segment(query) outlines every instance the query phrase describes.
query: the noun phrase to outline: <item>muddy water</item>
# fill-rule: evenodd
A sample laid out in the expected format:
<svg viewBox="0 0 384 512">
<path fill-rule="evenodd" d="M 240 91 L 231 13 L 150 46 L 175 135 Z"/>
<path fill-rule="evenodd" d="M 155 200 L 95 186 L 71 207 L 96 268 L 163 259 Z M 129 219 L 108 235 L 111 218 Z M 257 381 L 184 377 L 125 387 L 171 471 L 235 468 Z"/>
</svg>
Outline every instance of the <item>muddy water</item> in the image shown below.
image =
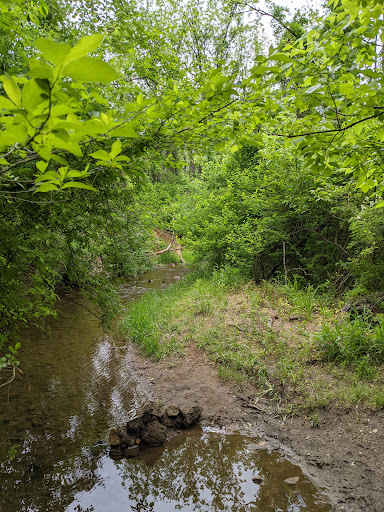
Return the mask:
<svg viewBox="0 0 384 512">
<path fill-rule="evenodd" d="M 109 458 L 107 446 L 103 443 L 110 427 L 131 418 L 145 398 L 144 390 L 140 389 L 124 364 L 124 349 L 116 345 L 116 340 L 99 329 L 97 319 L 79 305 L 81 297 L 62 297 L 59 307 L 59 318 L 51 322 L 51 333 L 43 335 L 32 330 L 25 333 L 31 343 L 25 345 L 22 357 L 23 378 L 16 379 L 10 387 L 0 388 L 0 512 L 62 512 L 172 511 L 176 510 L 227 511 L 322 512 L 330 510 L 329 506 L 321 503 L 317 492 L 296 467 L 281 458 L 278 453 L 268 454 L 265 450 L 255 451 L 249 448 L 250 439 L 239 435 L 225 435 L 207 430 L 195 429 L 173 440 L 163 448 L 155 449 L 136 459 L 114 461 Z M 120 292 L 126 301 L 132 301 L 149 289 L 166 287 L 183 275 L 184 268 L 170 266 L 144 275 L 123 285 Z M 289 476 L 300 476 L 300 483 L 291 487 L 283 482 Z M 11 462 L 8 453 L 12 445 L 17 452 Z M 256 475 L 263 479 L 258 485 L 251 480 Z"/>
</svg>

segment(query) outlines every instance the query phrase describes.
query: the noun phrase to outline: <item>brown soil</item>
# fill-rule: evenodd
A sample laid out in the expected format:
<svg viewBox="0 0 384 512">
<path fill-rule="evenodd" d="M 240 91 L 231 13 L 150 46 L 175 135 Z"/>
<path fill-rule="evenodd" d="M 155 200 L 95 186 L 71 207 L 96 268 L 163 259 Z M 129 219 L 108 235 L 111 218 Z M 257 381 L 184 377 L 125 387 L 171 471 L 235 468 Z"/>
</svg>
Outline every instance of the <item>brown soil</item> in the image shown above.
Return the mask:
<svg viewBox="0 0 384 512">
<path fill-rule="evenodd" d="M 356 407 L 348 409 L 329 408 L 318 411 L 319 428 L 311 428 L 310 419 L 302 416 L 286 418 L 274 414 L 267 400 L 259 401 L 256 406 L 249 399 L 256 391 L 247 385 L 240 388 L 219 379 L 215 365 L 208 360 L 204 352 L 200 351 L 191 343 L 185 349 L 187 355 L 170 357 L 163 361 L 157 362 L 142 357 L 134 346 L 129 346 L 127 352 L 127 363 L 140 386 L 150 399 L 159 399 L 166 403 L 176 403 L 182 407 L 197 405 L 203 406 L 203 422 L 245 430 L 249 434 L 265 439 L 272 450 L 277 448 L 302 469 L 329 498 L 335 511 L 356 512 L 384 512 L 384 411 L 374 412 Z"/>
</svg>

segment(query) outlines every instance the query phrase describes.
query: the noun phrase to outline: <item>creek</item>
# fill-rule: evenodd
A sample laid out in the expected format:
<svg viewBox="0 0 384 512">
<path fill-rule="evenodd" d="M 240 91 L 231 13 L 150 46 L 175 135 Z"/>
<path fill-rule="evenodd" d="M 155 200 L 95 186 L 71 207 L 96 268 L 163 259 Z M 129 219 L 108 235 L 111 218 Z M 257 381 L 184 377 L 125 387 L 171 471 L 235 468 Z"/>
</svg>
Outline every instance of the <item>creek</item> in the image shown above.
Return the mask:
<svg viewBox="0 0 384 512">
<path fill-rule="evenodd" d="M 212 428 L 194 428 L 174 438 L 163 446 L 145 451 L 137 458 L 115 461 L 110 458 L 106 441 L 110 428 L 132 418 L 146 399 L 146 394 L 132 377 L 125 361 L 123 344 L 99 328 L 97 319 L 79 304 L 83 298 L 72 295 L 60 298 L 58 318 L 50 321 L 50 334 L 42 334 L 32 329 L 26 330 L 21 362 L 23 377 L 0 389 L 0 512 L 106 512 L 151 511 L 155 512 L 188 511 L 328 512 L 331 507 L 322 502 L 320 494 L 297 466 L 292 465 L 277 452 L 269 453 L 265 450 L 253 449 L 250 438 L 235 433 L 225 434 Z M 120 293 L 127 305 L 149 290 L 169 286 L 185 273 L 184 266 L 165 266 L 122 284 Z M 292 487 L 284 483 L 285 478 L 300 475 L 300 482 Z M 16 455 L 10 460 L 11 445 Z M 261 478 L 257 484 L 252 479 L 256 476 Z"/>
</svg>

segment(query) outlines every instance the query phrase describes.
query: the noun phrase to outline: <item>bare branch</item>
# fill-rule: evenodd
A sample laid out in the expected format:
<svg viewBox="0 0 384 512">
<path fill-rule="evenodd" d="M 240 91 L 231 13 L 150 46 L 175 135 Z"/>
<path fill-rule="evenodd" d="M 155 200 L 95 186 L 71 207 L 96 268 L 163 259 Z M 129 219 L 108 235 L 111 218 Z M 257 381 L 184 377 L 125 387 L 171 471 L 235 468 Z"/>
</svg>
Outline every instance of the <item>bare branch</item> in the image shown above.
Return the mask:
<svg viewBox="0 0 384 512">
<path fill-rule="evenodd" d="M 0 383 L 0 388 L 5 386 L 9 384 L 15 379 L 16 372 L 16 368 L 17 367 L 13 366 L 13 370 L 11 378 L 6 382 L 1 384 Z"/>
<path fill-rule="evenodd" d="M 293 134 L 289 135 L 276 133 L 272 132 L 266 132 L 270 135 L 287 138 L 297 138 L 305 136 L 318 135 L 337 132 L 338 133 L 343 132 L 359 124 L 368 120 L 376 118 L 383 114 L 380 112 L 376 114 L 362 119 L 341 128 L 337 128 L 329 130 L 322 130 L 310 132 L 307 132 L 299 134 Z"/>
</svg>

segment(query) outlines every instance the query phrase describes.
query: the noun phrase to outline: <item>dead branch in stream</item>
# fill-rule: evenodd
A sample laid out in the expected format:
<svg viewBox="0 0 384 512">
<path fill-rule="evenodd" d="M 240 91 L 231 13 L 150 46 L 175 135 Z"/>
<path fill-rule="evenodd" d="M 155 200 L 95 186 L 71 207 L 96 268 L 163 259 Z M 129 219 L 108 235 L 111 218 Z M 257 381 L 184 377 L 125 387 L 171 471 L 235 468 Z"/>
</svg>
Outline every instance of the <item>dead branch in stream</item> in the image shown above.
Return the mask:
<svg viewBox="0 0 384 512">
<path fill-rule="evenodd" d="M 12 376 L 11 377 L 7 382 L 0 384 L 0 387 L 6 386 L 6 385 L 11 383 L 15 378 L 16 372 L 16 368 L 17 367 L 13 366 Z"/>
<path fill-rule="evenodd" d="M 183 247 L 180 246 L 176 248 L 170 248 L 173 242 L 171 242 L 171 244 L 165 249 L 160 251 L 154 252 L 148 252 L 145 254 L 152 255 L 159 255 L 166 252 L 176 251 L 180 250 L 185 249 L 184 245 Z"/>
</svg>

